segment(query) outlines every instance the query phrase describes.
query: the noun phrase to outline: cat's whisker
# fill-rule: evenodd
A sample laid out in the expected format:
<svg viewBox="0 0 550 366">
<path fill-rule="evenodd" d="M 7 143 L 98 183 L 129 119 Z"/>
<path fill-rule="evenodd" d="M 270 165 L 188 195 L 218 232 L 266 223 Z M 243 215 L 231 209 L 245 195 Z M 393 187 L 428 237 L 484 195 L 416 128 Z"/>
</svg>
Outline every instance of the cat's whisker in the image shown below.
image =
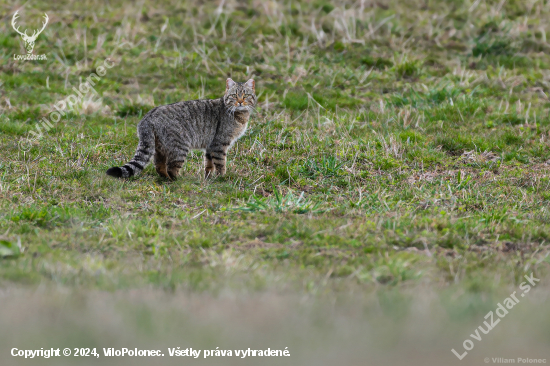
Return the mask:
<svg viewBox="0 0 550 366">
<path fill-rule="evenodd" d="M 230 116 L 234 118 L 234 108 L 235 108 L 234 106 L 230 106 L 227 110 L 228 117 L 229 116 Z"/>
<path fill-rule="evenodd" d="M 236 107 L 235 106 L 231 106 L 227 109 L 227 113 L 229 117 L 230 116 L 234 118 L 234 112 Z"/>
</svg>

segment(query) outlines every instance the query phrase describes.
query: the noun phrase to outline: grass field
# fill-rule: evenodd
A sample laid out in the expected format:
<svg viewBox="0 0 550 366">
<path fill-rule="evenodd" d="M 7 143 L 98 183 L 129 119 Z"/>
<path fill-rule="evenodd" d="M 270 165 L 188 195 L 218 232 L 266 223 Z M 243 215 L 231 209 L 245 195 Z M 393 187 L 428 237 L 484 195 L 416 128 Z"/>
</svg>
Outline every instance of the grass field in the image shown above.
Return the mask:
<svg viewBox="0 0 550 366">
<path fill-rule="evenodd" d="M 548 299 L 550 223 L 550 45 L 545 37 L 550 28 L 550 2 L 541 0 L 285 1 L 109 1 L 36 1 L 24 3 L 8 0 L 0 4 L 0 299 L 0 326 L 17 329 L 12 335 L 3 334 L 0 359 L 14 346 L 70 343 L 80 347 L 136 347 L 151 340 L 164 347 L 178 347 L 182 338 L 193 347 L 289 347 L 294 358 L 267 360 L 275 364 L 438 364 L 483 364 L 483 356 L 548 358 L 550 316 L 541 309 Z M 227 76 L 240 81 L 255 78 L 259 104 L 246 133 L 229 153 L 226 177 L 204 180 L 202 151 L 192 153 L 181 178 L 174 182 L 160 178 L 151 165 L 137 178 L 119 181 L 106 176 L 105 169 L 127 163 L 137 146 L 136 125 L 149 108 L 178 101 L 222 96 Z M 541 282 L 497 332 L 490 334 L 460 363 L 449 349 L 459 349 L 474 328 L 532 272 Z M 106 61 L 111 65 L 82 99 L 46 132 L 39 122 Z M 36 41 L 34 54 L 47 54 L 44 61 L 15 60 L 13 54 L 26 54 L 22 39 L 11 27 L 12 14 L 19 8 L 21 28 L 38 29 L 46 11 L 50 22 Z M 215 364 L 252 364 L 237 358 L 211 360 Z M 45 360 L 25 361 L 9 356 L 6 364 L 38 364 Z M 175 324 L 197 333 L 182 337 Z M 133 364 L 136 360 L 120 358 L 115 362 Z M 233 326 L 243 341 L 232 339 Z"/>
</svg>

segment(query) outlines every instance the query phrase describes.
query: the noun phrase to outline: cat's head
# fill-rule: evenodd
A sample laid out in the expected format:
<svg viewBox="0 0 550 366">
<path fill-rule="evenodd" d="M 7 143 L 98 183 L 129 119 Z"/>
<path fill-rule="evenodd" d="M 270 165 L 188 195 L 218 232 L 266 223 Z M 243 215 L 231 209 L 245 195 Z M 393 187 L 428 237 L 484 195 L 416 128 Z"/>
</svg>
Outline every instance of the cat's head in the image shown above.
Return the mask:
<svg viewBox="0 0 550 366">
<path fill-rule="evenodd" d="M 224 97 L 224 102 L 231 112 L 248 110 L 251 111 L 256 105 L 255 85 L 255 81 L 251 79 L 244 83 L 235 82 L 229 77 L 226 82 L 226 89 Z"/>
</svg>

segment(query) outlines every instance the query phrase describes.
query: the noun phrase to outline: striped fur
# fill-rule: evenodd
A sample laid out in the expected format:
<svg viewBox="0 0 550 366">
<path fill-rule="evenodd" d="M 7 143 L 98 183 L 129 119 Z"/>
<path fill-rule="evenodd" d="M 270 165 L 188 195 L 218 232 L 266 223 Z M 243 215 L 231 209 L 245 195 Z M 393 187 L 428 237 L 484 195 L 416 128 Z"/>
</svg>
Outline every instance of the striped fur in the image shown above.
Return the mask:
<svg viewBox="0 0 550 366">
<path fill-rule="evenodd" d="M 139 142 L 134 157 L 128 163 L 121 167 L 113 167 L 107 170 L 107 175 L 119 178 L 126 178 L 138 175 L 147 165 L 153 156 L 156 170 L 159 175 L 172 179 L 176 178 L 190 150 L 195 149 L 205 150 L 205 176 L 207 177 L 215 173 L 222 175 L 226 173 L 226 159 L 228 150 L 232 145 L 246 130 L 251 110 L 256 106 L 255 82 L 251 79 L 244 83 L 237 83 L 231 79 L 227 79 L 225 96 L 220 99 L 187 101 L 157 107 L 148 112 L 138 124 L 138 132 Z"/>
</svg>

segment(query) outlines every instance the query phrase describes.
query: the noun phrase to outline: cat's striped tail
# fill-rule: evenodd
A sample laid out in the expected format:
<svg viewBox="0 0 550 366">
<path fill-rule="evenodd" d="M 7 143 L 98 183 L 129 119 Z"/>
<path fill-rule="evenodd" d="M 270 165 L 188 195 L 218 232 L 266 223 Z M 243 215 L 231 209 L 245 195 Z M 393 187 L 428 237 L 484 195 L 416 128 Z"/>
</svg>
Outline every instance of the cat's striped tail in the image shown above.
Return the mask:
<svg viewBox="0 0 550 366">
<path fill-rule="evenodd" d="M 155 151 L 155 138 L 153 130 L 150 123 L 142 120 L 138 125 L 138 132 L 139 142 L 134 157 L 128 163 L 121 167 L 112 167 L 107 170 L 106 174 L 118 178 L 126 178 L 139 175 L 149 162 Z"/>
</svg>

